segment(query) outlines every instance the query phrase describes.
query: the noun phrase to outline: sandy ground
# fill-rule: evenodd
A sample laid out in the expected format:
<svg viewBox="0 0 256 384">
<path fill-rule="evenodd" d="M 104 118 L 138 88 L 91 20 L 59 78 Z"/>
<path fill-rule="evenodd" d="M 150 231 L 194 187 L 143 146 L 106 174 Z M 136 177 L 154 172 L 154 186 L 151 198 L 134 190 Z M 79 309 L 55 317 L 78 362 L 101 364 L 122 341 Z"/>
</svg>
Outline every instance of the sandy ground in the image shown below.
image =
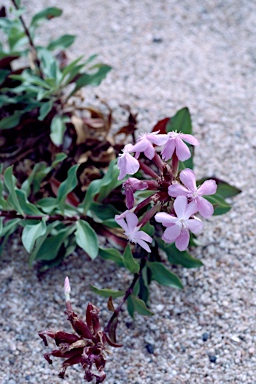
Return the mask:
<svg viewBox="0 0 256 384">
<path fill-rule="evenodd" d="M 256 205 L 255 201 L 256 155 L 255 123 L 256 111 L 256 47 L 255 42 L 256 24 L 255 3 L 243 0 L 205 1 L 128 1 L 78 0 L 58 2 L 27 0 L 23 3 L 28 9 L 26 17 L 46 6 L 54 5 L 64 8 L 63 18 L 49 22 L 40 35 L 41 42 L 64 33 L 77 34 L 77 39 L 70 52 L 70 58 L 98 53 L 99 59 L 113 66 L 113 70 L 95 93 L 107 100 L 114 109 L 121 103 L 126 103 L 139 113 L 140 131 L 149 131 L 160 118 L 171 115 L 184 106 L 188 106 L 192 114 L 194 132 L 200 143 L 195 160 L 198 177 L 215 175 L 241 188 L 243 192 L 232 201 L 233 209 L 224 216 L 213 218 L 206 222 L 204 233 L 199 237 L 203 245 L 192 252 L 204 261 L 204 266 L 199 270 L 176 269 L 186 288 L 180 292 L 154 284 L 151 299 L 154 318 L 137 317 L 134 323 L 124 312 L 118 335 L 125 347 L 111 354 L 106 368 L 107 376 L 106 384 L 135 384 L 154 383 L 165 384 L 239 383 L 255 384 L 256 358 L 255 253 Z M 52 367 L 42 358 L 46 350 L 36 333 L 45 328 L 70 329 L 65 319 L 62 286 L 66 274 L 71 278 L 74 307 L 82 315 L 89 300 L 101 306 L 103 320 L 108 318 L 105 301 L 90 293 L 89 284 L 97 282 L 100 287 L 121 287 L 129 284 L 130 276 L 124 271 L 117 270 L 114 265 L 96 260 L 92 263 L 81 253 L 76 253 L 57 268 L 52 270 L 39 280 L 34 269 L 28 269 L 27 256 L 15 237 L 1 257 L 0 285 L 1 333 L 0 354 L 2 361 L 0 381 L 4 384 L 47 383 L 61 383 L 57 375 L 60 362 L 56 358 Z M 64 383 L 83 383 L 82 370 L 78 367 L 70 369 Z M 87 89 L 84 94 L 90 99 L 95 90 Z"/>
</svg>

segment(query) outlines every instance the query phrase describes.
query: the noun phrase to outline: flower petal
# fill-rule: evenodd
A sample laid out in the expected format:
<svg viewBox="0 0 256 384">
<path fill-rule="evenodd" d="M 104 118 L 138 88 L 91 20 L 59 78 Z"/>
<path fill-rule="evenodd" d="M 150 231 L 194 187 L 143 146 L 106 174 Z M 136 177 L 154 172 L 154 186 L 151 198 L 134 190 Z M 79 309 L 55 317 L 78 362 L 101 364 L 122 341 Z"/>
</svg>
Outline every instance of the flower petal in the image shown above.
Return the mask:
<svg viewBox="0 0 256 384">
<path fill-rule="evenodd" d="M 181 171 L 180 175 L 180 179 L 183 184 L 193 193 L 193 192 L 197 191 L 196 180 L 194 172 L 191 169 L 187 168 L 182 171 Z"/>
<path fill-rule="evenodd" d="M 172 156 L 174 152 L 176 145 L 175 140 L 171 138 L 170 137 L 164 146 L 163 151 L 162 149 L 161 153 L 163 160 L 167 161 L 167 160 L 171 159 Z"/>
<path fill-rule="evenodd" d="M 191 156 L 190 150 L 189 149 L 186 144 L 182 141 L 180 137 L 176 137 L 175 141 L 176 143 L 176 154 L 177 156 L 180 161 L 184 161 L 190 158 Z"/>
<path fill-rule="evenodd" d="M 139 170 L 140 166 L 138 160 L 134 158 L 134 157 L 129 154 L 127 154 L 125 158 L 126 162 L 126 173 L 129 174 L 133 174 L 137 172 Z"/>
<path fill-rule="evenodd" d="M 188 206 L 187 199 L 185 196 L 179 196 L 175 199 L 174 204 L 174 209 L 176 214 L 179 219 L 182 218 L 184 218 L 187 207 Z"/>
<path fill-rule="evenodd" d="M 146 138 L 143 138 L 137 142 L 133 147 L 133 151 L 136 152 L 144 152 L 148 146 L 149 145 L 151 145 Z"/>
<path fill-rule="evenodd" d="M 183 140 L 194 146 L 200 145 L 199 144 L 199 143 L 197 139 L 192 135 L 188 134 L 185 134 L 181 133 L 180 135 L 182 140 Z"/>
<path fill-rule="evenodd" d="M 152 237 L 147 234 L 147 233 L 143 231 L 139 231 L 138 234 L 140 238 L 141 239 L 151 243 L 153 241 Z"/>
<path fill-rule="evenodd" d="M 208 218 L 213 215 L 214 211 L 213 205 L 208 201 L 206 199 L 202 197 L 198 197 L 196 200 L 197 205 L 200 215 L 204 217 L 204 218 Z"/>
<path fill-rule="evenodd" d="M 118 217 L 122 215 L 115 215 L 115 220 L 119 226 L 120 225 L 124 230 L 124 231 L 128 231 L 128 227 L 124 219 L 125 218 L 120 218 Z"/>
<path fill-rule="evenodd" d="M 176 224 L 177 220 L 177 217 L 176 217 L 164 212 L 160 212 L 155 215 L 155 220 L 158 222 L 163 223 L 161 224 L 167 227 L 171 225 Z"/>
<path fill-rule="evenodd" d="M 151 250 L 149 246 L 144 240 L 138 239 L 137 243 L 148 252 L 151 253 Z"/>
<path fill-rule="evenodd" d="M 198 206 L 196 202 L 194 201 L 193 201 L 189 203 L 186 210 L 184 217 L 186 219 L 188 219 L 197 212 L 198 212 Z"/>
<path fill-rule="evenodd" d="M 189 192 L 188 189 L 183 186 L 179 184 L 174 184 L 168 187 L 168 194 L 173 197 L 184 196 L 188 196 L 190 194 L 190 190 Z"/>
<path fill-rule="evenodd" d="M 181 227 L 178 225 L 173 225 L 169 227 L 164 231 L 162 238 L 166 243 L 173 243 L 177 238 L 180 235 L 181 231 Z"/>
<path fill-rule="evenodd" d="M 202 230 L 203 226 L 203 222 L 198 218 L 193 218 L 195 219 L 191 219 L 187 220 L 186 225 L 187 227 L 192 233 L 197 234 Z"/>
<path fill-rule="evenodd" d="M 182 229 L 180 234 L 178 238 L 177 238 L 175 242 L 175 246 L 176 246 L 178 250 L 183 251 L 188 247 L 190 235 L 189 237 L 189 231 L 186 229 Z"/>
<path fill-rule="evenodd" d="M 118 178 L 118 180 L 120 180 L 126 176 L 126 163 L 125 159 L 122 154 L 119 158 L 118 156 L 117 165 L 117 166 L 120 171 Z"/>
<path fill-rule="evenodd" d="M 144 152 L 145 156 L 149 159 L 152 160 L 155 155 L 156 152 L 153 146 L 152 145 L 151 143 L 149 146 L 148 144 L 148 146 Z"/>
<path fill-rule="evenodd" d="M 212 179 L 210 180 L 206 180 L 198 189 L 198 193 L 200 196 L 205 195 L 211 195 L 216 193 L 217 188 L 217 184 L 214 179 L 213 181 Z"/>
<path fill-rule="evenodd" d="M 168 135 L 166 134 L 161 134 L 155 135 L 151 134 L 147 136 L 150 141 L 156 145 L 160 146 L 165 144 L 166 143 L 168 139 Z"/>
<path fill-rule="evenodd" d="M 134 232 L 135 228 L 136 227 L 138 223 L 138 219 L 136 215 L 135 214 L 131 212 L 127 212 L 126 217 L 127 224 L 128 228 L 128 232 L 130 233 Z"/>
</svg>

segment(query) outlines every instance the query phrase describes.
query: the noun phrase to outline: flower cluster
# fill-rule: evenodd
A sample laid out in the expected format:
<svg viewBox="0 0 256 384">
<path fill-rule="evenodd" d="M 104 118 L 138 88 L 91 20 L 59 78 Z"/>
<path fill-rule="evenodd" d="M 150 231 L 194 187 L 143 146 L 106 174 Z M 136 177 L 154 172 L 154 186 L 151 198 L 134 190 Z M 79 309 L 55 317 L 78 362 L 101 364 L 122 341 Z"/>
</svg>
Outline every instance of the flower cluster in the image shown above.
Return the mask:
<svg viewBox="0 0 256 384">
<path fill-rule="evenodd" d="M 118 347 L 122 346 L 112 342 L 106 332 L 102 331 L 99 319 L 99 309 L 91 303 L 88 303 L 86 314 L 86 323 L 82 320 L 73 312 L 70 301 L 70 287 L 68 278 L 66 277 L 64 286 L 64 290 L 66 298 L 66 313 L 74 331 L 77 334 L 60 331 L 55 332 L 51 330 L 46 330 L 39 333 L 39 335 L 43 340 L 46 347 L 48 345 L 47 338 L 48 337 L 52 338 L 58 348 L 44 355 L 49 364 L 52 364 L 51 356 L 65 359 L 62 364 L 62 368 L 58 376 L 63 379 L 65 375 L 66 369 L 70 366 L 77 364 L 81 364 L 85 372 L 84 379 L 88 382 L 95 380 L 96 384 L 101 383 L 105 380 L 106 376 L 104 369 L 106 362 L 105 352 L 107 351 L 106 346 L 107 344 L 113 347 Z"/>
<path fill-rule="evenodd" d="M 201 186 L 197 187 L 195 174 L 191 169 L 187 168 L 179 172 L 179 163 L 189 159 L 191 155 L 190 150 L 186 143 L 195 146 L 199 145 L 197 139 L 189 134 L 173 132 L 161 135 L 159 131 L 142 135 L 134 145 L 128 143 L 119 156 L 117 164 L 120 171 L 119 181 L 128 175 L 133 175 L 140 170 L 150 177 L 140 180 L 134 177 L 128 178 L 123 185 L 126 196 L 127 211 L 115 217 L 116 222 L 124 229 L 125 234 L 130 242 L 138 244 L 147 251 L 150 252 L 149 244 L 154 240 L 141 229 L 154 215 L 156 221 L 166 227 L 161 238 L 167 243 L 174 243 L 181 252 L 189 246 L 190 232 L 197 234 L 202 230 L 203 226 L 202 220 L 194 215 L 198 213 L 205 218 L 209 218 L 214 212 L 213 205 L 202 196 L 215 194 L 217 187 L 215 180 L 205 180 Z M 147 190 L 152 191 L 151 196 L 142 201 L 135 207 L 134 193 L 139 190 Z M 147 206 L 151 206 L 139 221 L 137 214 Z M 146 163 L 139 159 L 142 154 L 148 159 Z M 160 156 L 155 148 L 160 146 L 162 147 Z M 147 165 L 148 160 L 152 161 L 154 167 Z"/>
</svg>

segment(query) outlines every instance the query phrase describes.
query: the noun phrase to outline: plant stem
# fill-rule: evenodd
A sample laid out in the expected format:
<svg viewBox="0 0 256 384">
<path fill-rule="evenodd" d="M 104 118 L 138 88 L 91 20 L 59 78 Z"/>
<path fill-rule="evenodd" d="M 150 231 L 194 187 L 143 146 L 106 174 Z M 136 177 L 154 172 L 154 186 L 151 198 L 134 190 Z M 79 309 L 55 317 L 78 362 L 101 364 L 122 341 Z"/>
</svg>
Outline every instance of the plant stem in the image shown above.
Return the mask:
<svg viewBox="0 0 256 384">
<path fill-rule="evenodd" d="M 41 78 L 43 79 L 44 78 L 43 73 L 41 67 L 40 61 L 39 61 L 35 45 L 34 44 L 32 37 L 28 29 L 22 16 L 20 14 L 19 18 L 23 27 L 25 34 L 26 34 L 29 41 L 29 46 L 30 44 L 33 60 L 37 67 Z M 19 6 L 17 5 L 16 0 L 11 0 L 11 1 L 16 9 L 19 10 Z"/>
<path fill-rule="evenodd" d="M 46 214 L 38 215 L 23 215 L 18 213 L 14 211 L 6 211 L 2 210 L 4 211 L 0 211 L 0 217 L 4 217 L 8 219 L 15 219 L 17 218 L 29 220 L 41 220 L 45 217 L 47 222 L 60 221 L 71 221 L 73 222 L 78 220 L 79 219 L 83 219 L 86 217 L 85 215 L 69 217 L 63 215 L 57 214 L 51 216 Z"/>
<path fill-rule="evenodd" d="M 140 264 L 140 268 L 139 272 L 134 274 L 134 278 L 133 278 L 132 282 L 129 287 L 126 291 L 121 302 L 115 310 L 109 321 L 104 329 L 104 332 L 108 333 L 109 330 L 112 323 L 118 316 L 123 306 L 127 300 L 130 295 L 131 295 L 136 284 L 142 273 L 142 271 L 145 266 L 147 259 L 147 257 L 145 256 L 141 258 Z"/>
<path fill-rule="evenodd" d="M 155 179 L 158 179 L 159 177 L 153 170 L 144 163 L 139 160 L 140 168 L 142 170 L 147 174 Z"/>
</svg>

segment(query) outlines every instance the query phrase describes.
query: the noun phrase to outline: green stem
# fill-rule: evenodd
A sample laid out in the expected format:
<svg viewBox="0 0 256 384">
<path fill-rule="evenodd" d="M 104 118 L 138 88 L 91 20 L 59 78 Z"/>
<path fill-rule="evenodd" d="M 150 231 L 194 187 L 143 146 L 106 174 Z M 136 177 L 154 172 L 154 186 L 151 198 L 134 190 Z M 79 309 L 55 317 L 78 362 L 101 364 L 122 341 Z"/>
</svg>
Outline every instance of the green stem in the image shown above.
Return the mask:
<svg viewBox="0 0 256 384">
<path fill-rule="evenodd" d="M 44 78 L 40 62 L 38 58 L 37 51 L 35 46 L 31 35 L 28 29 L 22 16 L 20 14 L 19 18 L 23 27 L 25 34 L 26 34 L 29 41 L 29 46 L 30 44 L 33 59 L 38 69 L 40 76 L 42 79 Z M 16 0 L 11 0 L 11 1 L 16 9 L 19 10 L 19 6 L 17 5 Z"/>
</svg>

